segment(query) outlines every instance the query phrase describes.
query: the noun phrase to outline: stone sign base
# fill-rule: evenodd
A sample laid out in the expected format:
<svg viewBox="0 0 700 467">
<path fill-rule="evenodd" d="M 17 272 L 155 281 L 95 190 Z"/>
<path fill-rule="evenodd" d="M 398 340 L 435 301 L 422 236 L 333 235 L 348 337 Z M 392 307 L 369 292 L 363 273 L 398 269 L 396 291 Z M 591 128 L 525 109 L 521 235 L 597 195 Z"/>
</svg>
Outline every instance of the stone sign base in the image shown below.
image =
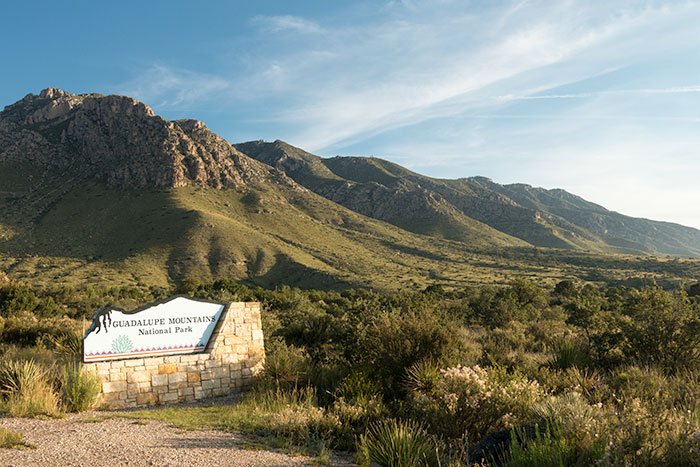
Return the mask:
<svg viewBox="0 0 700 467">
<path fill-rule="evenodd" d="M 84 364 L 85 369 L 98 375 L 102 380 L 102 408 L 113 409 L 189 401 L 232 393 L 250 385 L 253 377 L 262 370 L 265 356 L 259 302 L 238 303 L 231 303 L 223 313 L 205 352 L 196 354 L 141 358 L 89 363 Z"/>
</svg>

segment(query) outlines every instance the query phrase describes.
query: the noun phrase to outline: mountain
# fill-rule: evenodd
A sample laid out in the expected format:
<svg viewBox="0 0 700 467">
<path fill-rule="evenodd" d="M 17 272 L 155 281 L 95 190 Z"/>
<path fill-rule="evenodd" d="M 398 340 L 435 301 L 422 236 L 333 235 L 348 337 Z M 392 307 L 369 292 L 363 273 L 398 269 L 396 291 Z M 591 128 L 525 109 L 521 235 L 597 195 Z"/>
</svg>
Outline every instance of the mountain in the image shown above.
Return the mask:
<svg viewBox="0 0 700 467">
<path fill-rule="evenodd" d="M 323 159 L 282 143 L 246 143 L 235 147 L 195 120 L 165 121 L 146 105 L 126 96 L 75 94 L 51 88 L 29 95 L 0 111 L 0 275 L 47 285 L 101 285 L 168 286 L 188 278 L 207 281 L 228 278 L 266 286 L 285 284 L 312 287 L 370 286 L 383 288 L 414 287 L 438 283 L 453 285 L 505 282 L 517 276 L 535 276 L 549 284 L 565 278 L 614 281 L 645 277 L 674 282 L 700 274 L 700 262 L 659 258 L 603 255 L 582 249 L 599 238 L 562 214 L 534 207 L 480 179 L 449 181 L 430 179 L 380 159 L 350 158 Z M 556 239 L 577 228 L 581 241 L 560 242 L 580 249 L 534 249 L 535 238 Z M 505 229 L 499 222 L 499 212 L 521 217 L 523 228 Z M 552 204 L 543 194 L 530 203 Z M 513 234 L 529 229 L 533 232 L 519 237 Z M 565 228 L 546 219 L 557 219 Z M 669 234 L 669 242 L 679 238 Z"/>
<path fill-rule="evenodd" d="M 165 285 L 189 276 L 205 280 L 221 277 L 248 279 L 263 284 L 285 283 L 306 285 L 394 283 L 397 277 L 422 280 L 423 270 L 438 269 L 442 250 L 449 252 L 475 246 L 514 247 L 523 243 L 473 221 L 469 234 L 470 245 L 439 243 L 358 214 L 308 190 L 280 171 L 245 155 L 196 120 L 168 121 L 154 114 L 148 106 L 129 97 L 70 93 L 48 88 L 37 95 L 31 94 L 0 111 L 0 267 L 11 275 L 35 280 L 121 282 Z"/>
<path fill-rule="evenodd" d="M 73 179 L 95 179 L 112 187 L 127 188 L 161 187 L 172 188 L 198 183 L 217 188 L 240 186 L 252 181 L 258 182 L 280 174 L 241 154 L 225 141 L 207 130 L 203 123 L 192 120 L 169 122 L 154 114 L 148 106 L 131 98 L 120 96 L 103 96 L 94 94 L 76 95 L 55 89 L 46 89 L 37 96 L 30 94 L 20 101 L 4 109 L 0 121 L 0 160 L 6 162 L 29 163 L 36 167 L 59 171 Z"/>
<path fill-rule="evenodd" d="M 534 209 L 542 212 L 555 221 L 561 219 L 600 238 L 610 247 L 619 251 L 694 257 L 700 257 L 700 230 L 673 223 L 631 217 L 608 210 L 603 207 L 560 189 L 547 190 L 542 188 L 536 188 L 523 184 L 499 185 L 495 184 L 494 188 L 527 208 Z"/>
<path fill-rule="evenodd" d="M 437 192 L 424 187 L 404 174 L 407 170 L 382 160 L 373 158 L 341 158 L 323 159 L 280 141 L 268 143 L 258 141 L 236 145 L 240 151 L 283 172 L 308 189 L 332 201 L 364 215 L 382 220 L 409 231 L 453 240 L 466 241 L 472 244 L 483 243 L 482 239 L 487 238 L 489 242 L 523 246 L 527 244 L 467 216 Z"/>
<path fill-rule="evenodd" d="M 373 157 L 341 157 L 321 158 L 279 141 L 272 142 L 255 141 L 236 145 L 238 149 L 256 159 L 282 171 L 302 185 L 326 198 L 365 215 L 386 221 L 409 231 L 456 240 L 468 238 L 465 227 L 476 221 L 535 246 L 615 253 L 648 254 L 700 257 L 700 230 L 675 224 L 634 218 L 611 211 L 560 189 L 548 190 L 523 184 L 500 185 L 485 177 L 473 177 L 454 180 L 436 179 L 418 174 L 393 163 Z"/>
</svg>

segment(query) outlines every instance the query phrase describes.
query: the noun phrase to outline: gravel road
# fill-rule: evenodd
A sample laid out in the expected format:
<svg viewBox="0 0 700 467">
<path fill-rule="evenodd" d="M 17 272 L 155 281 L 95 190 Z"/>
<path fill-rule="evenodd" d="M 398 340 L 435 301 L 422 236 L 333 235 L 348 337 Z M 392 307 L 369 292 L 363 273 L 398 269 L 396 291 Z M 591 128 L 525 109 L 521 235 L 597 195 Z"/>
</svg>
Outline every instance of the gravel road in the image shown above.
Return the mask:
<svg viewBox="0 0 700 467">
<path fill-rule="evenodd" d="M 128 465 L 133 466 L 292 466 L 309 465 L 309 458 L 289 456 L 278 452 L 243 449 L 234 434 L 214 431 L 183 431 L 161 422 L 116 418 L 103 420 L 89 415 L 73 415 L 59 420 L 45 420 L 0 418 L 0 426 L 24 433 L 26 441 L 36 446 L 37 449 L 21 450 L 0 449 L 0 466 L 87 466 L 91 467 Z"/>
</svg>

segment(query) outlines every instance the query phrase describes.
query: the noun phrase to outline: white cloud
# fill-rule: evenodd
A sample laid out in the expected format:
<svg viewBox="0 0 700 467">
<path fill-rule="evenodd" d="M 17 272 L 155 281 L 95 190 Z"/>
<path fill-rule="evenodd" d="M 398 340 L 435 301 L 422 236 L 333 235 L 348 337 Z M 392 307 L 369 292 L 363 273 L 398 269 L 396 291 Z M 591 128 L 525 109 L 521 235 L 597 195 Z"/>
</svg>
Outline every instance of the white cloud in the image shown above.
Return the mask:
<svg viewBox="0 0 700 467">
<path fill-rule="evenodd" d="M 149 67 L 132 80 L 116 87 L 115 92 L 135 97 L 157 110 L 180 109 L 210 99 L 216 95 L 230 89 L 231 85 L 229 81 L 219 76 L 211 75 L 175 68 L 160 64 L 156 64 Z"/>
<path fill-rule="evenodd" d="M 251 22 L 265 32 L 277 32 L 288 31 L 305 34 L 312 34 L 322 32 L 321 26 L 316 22 L 297 16 L 288 15 L 274 16 L 257 15 L 251 19 Z"/>
</svg>

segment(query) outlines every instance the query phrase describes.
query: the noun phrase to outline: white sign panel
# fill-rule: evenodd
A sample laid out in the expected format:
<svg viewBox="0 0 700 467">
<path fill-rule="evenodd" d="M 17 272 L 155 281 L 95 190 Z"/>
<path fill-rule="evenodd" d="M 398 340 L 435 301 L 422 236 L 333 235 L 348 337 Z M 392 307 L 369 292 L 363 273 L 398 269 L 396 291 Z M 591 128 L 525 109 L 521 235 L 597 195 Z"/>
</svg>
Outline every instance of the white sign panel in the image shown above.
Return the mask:
<svg viewBox="0 0 700 467">
<path fill-rule="evenodd" d="M 192 353 L 204 351 L 211 335 L 226 305 L 178 296 L 165 301 L 147 306 L 133 312 L 126 312 L 116 309 L 104 308 L 95 314 L 93 322 L 84 339 L 83 352 L 84 362 L 90 362 L 121 359 Z"/>
</svg>

